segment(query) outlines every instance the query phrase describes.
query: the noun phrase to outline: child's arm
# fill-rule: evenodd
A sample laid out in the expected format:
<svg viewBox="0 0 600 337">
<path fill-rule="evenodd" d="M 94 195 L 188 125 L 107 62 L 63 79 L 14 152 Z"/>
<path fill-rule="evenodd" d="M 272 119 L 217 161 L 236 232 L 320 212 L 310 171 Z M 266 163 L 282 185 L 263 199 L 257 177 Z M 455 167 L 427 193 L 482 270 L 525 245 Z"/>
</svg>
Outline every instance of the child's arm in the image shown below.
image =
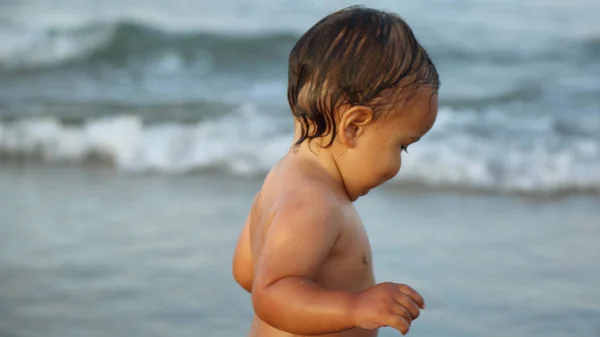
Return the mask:
<svg viewBox="0 0 600 337">
<path fill-rule="evenodd" d="M 326 334 L 347 330 L 355 327 L 352 315 L 354 296 L 351 292 L 326 290 L 315 284 L 313 280 L 338 237 L 342 222 L 340 205 L 330 196 L 324 195 L 322 190 L 314 188 L 306 188 L 285 200 L 282 200 L 271 221 L 257 264 L 252 290 L 252 298 L 255 312 L 263 321 L 280 330 L 290 333 L 304 335 Z"/>
<path fill-rule="evenodd" d="M 335 333 L 354 328 L 373 329 L 389 325 L 406 335 L 412 321 L 419 316 L 419 307 L 424 308 L 423 298 L 415 291 L 407 285 L 391 283 L 378 284 L 359 293 L 324 289 L 313 281 L 340 234 L 343 223 L 342 205 L 333 197 L 316 188 L 304 188 L 291 197 L 280 202 L 272 219 L 257 263 L 252 290 L 252 298 L 255 312 L 263 321 L 280 330 L 299 335 L 315 335 Z"/>
<path fill-rule="evenodd" d="M 250 244 L 249 227 L 250 216 L 249 214 L 241 233 L 236 246 L 233 259 L 233 267 L 232 269 L 234 278 L 239 285 L 247 291 L 251 292 L 253 276 L 253 270 L 254 268 Z"/>
</svg>

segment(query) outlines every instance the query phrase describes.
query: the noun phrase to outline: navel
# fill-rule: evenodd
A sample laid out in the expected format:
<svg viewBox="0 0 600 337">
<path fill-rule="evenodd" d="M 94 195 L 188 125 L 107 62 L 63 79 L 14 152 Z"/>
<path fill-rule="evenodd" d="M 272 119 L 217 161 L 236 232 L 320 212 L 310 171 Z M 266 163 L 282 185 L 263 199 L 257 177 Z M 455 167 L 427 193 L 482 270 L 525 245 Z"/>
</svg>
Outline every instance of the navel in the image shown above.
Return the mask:
<svg viewBox="0 0 600 337">
<path fill-rule="evenodd" d="M 363 255 L 363 265 L 367 265 L 368 263 L 368 259 L 366 255 Z"/>
</svg>

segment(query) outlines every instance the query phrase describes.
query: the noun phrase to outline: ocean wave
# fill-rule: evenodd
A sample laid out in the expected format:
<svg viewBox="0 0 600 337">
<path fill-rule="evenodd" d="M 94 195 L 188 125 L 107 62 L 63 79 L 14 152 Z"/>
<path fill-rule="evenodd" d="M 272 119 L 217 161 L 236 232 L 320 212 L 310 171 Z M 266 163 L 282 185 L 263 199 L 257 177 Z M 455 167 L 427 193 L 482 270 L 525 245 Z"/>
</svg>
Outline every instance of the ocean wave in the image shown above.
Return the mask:
<svg viewBox="0 0 600 337">
<path fill-rule="evenodd" d="M 68 62 L 88 56 L 109 43 L 114 36 L 114 27 L 103 25 L 88 25 L 76 28 L 42 28 L 24 25 L 5 23 L 0 26 L 0 38 L 3 42 L 0 46 L 0 70 L 11 70 L 54 66 Z"/>
<path fill-rule="evenodd" d="M 297 37 L 293 34 L 282 32 L 267 32 L 260 34 L 226 34 L 208 31 L 179 32 L 162 30 L 157 27 L 129 21 L 103 23 L 89 23 L 78 26 L 66 27 L 41 27 L 10 23 L 0 24 L 0 37 L 4 42 L 0 48 L 0 69 L 4 71 L 46 68 L 84 62 L 101 62 L 115 64 L 125 64 L 131 61 L 154 61 L 158 58 L 168 61 L 199 63 L 198 62 L 228 63 L 250 62 L 254 60 L 265 62 L 275 59 L 285 59 Z"/>
<path fill-rule="evenodd" d="M 6 160 L 13 158 L 42 160 L 46 162 L 81 163 L 100 159 L 115 166 L 119 170 L 130 173 L 153 172 L 176 174 L 216 169 L 235 176 L 252 177 L 265 174 L 291 146 L 291 129 L 282 128 L 281 122 L 260 114 L 252 105 L 244 105 L 236 113 L 220 118 L 187 124 L 169 123 L 145 125 L 140 117 L 123 115 L 89 120 L 80 125 L 67 125 L 55 118 L 36 118 L 0 123 L 0 156 Z M 581 136 L 571 139 L 567 145 L 560 147 L 544 139 L 534 138 L 528 142 L 519 142 L 504 138 L 487 138 L 459 130 L 481 122 L 475 114 L 461 113 L 443 108 L 438 122 L 428 137 L 411 147 L 410 155 L 403 156 L 403 169 L 391 184 L 416 184 L 439 188 L 443 187 L 508 192 L 518 192 L 534 194 L 570 191 L 600 192 L 600 141 L 596 138 Z M 522 133 L 553 130 L 552 123 L 543 121 L 537 125 L 524 123 L 504 126 Z M 496 118 L 491 113 L 488 122 Z"/>
<path fill-rule="evenodd" d="M 154 62 L 158 59 L 164 62 L 211 66 L 218 70 L 220 66 L 243 66 L 249 63 L 285 63 L 289 52 L 302 31 L 289 29 L 255 29 L 234 31 L 197 27 L 186 30 L 172 30 L 160 25 L 126 19 L 118 21 L 98 21 L 59 26 L 32 25 L 20 22 L 0 22 L 0 37 L 4 43 L 0 46 L 0 70 L 6 71 L 42 69 L 76 63 L 105 63 L 121 65 L 149 62 Z M 556 60 L 567 60 L 575 58 L 582 63 L 597 54 L 597 41 L 593 39 L 570 42 L 561 49 L 552 44 L 530 47 L 519 45 L 508 48 L 491 45 L 483 46 L 473 42 L 458 44 L 441 39 L 436 43 L 426 45 L 435 59 L 440 62 L 463 63 L 519 64 L 525 61 Z M 579 54 L 587 55 L 585 59 L 580 59 Z"/>
</svg>

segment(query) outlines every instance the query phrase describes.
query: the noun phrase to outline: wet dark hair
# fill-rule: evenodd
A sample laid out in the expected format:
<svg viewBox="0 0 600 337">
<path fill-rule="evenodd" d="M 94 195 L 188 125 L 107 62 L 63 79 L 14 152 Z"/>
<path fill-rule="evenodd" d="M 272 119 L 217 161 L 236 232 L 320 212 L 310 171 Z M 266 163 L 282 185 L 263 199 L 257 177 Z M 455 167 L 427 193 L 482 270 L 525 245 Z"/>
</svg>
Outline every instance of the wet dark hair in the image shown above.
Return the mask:
<svg viewBox="0 0 600 337">
<path fill-rule="evenodd" d="M 337 131 L 334 112 L 341 104 L 370 106 L 374 111 L 376 118 L 380 116 L 380 107 L 408 98 L 412 92 L 425 85 L 430 85 L 437 92 L 440 84 L 437 70 L 426 51 L 418 42 L 408 24 L 396 14 L 359 6 L 352 6 L 328 15 L 313 26 L 299 39 L 289 55 L 288 101 L 293 114 L 300 122 L 302 127 L 301 135 L 294 145 L 298 145 L 306 140 L 322 137 L 332 133 L 328 148 L 333 142 Z M 310 132 L 311 125 L 315 128 Z"/>
</svg>

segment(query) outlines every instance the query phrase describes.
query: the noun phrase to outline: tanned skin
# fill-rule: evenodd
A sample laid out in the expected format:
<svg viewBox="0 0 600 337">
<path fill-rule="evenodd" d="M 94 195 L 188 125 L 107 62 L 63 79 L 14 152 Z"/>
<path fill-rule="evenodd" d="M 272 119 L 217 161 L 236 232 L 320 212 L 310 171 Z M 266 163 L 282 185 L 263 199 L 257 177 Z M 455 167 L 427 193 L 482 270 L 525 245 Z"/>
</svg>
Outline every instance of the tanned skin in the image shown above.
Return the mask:
<svg viewBox="0 0 600 337">
<path fill-rule="evenodd" d="M 338 111 L 337 132 L 331 147 L 325 147 L 331 136 L 304 142 L 298 146 L 292 146 L 286 156 L 270 171 L 254 201 L 235 250 L 233 262 L 233 274 L 238 283 L 251 294 L 255 314 L 249 337 L 316 336 L 372 337 L 377 335 L 378 328 L 389 326 L 405 334 L 424 307 L 423 297 L 408 285 L 388 282 L 378 284 L 374 277 L 370 244 L 363 224 L 353 204 L 357 199 L 395 176 L 401 168 L 401 152 L 428 132 L 434 124 L 437 115 L 438 101 L 437 95 L 430 87 L 423 87 L 411 99 L 390 108 L 384 117 L 375 119 L 372 108 L 364 106 L 343 107 Z M 300 124 L 296 123 L 295 137 L 299 136 Z"/>
</svg>

